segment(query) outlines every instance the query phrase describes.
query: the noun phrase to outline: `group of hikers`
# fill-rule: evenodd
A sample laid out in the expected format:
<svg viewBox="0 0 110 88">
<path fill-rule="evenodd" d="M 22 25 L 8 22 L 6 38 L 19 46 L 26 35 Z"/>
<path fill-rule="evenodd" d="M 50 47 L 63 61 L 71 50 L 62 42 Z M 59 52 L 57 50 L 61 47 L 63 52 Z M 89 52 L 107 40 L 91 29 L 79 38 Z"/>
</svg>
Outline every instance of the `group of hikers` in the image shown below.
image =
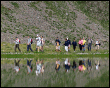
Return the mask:
<svg viewBox="0 0 110 88">
<path fill-rule="evenodd" d="M 65 72 L 68 72 L 70 69 L 71 66 L 74 71 L 76 71 L 74 70 L 78 67 L 79 72 L 83 71 L 83 74 L 87 67 L 88 73 L 90 72 L 92 68 L 92 64 L 91 60 L 88 59 L 87 62 L 87 66 L 85 60 L 83 59 L 84 60 L 79 60 L 79 67 L 76 63 L 74 59 L 73 61 L 73 65 L 70 64 L 70 61 L 67 57 L 66 60 L 65 60 L 63 65 L 65 68 Z M 43 76 L 44 70 L 44 65 L 43 60 L 39 60 L 38 58 L 38 62 L 36 59 L 36 69 L 35 72 L 37 77 L 39 75 L 37 74 L 42 74 Z M 27 60 L 27 74 L 31 73 L 33 69 L 33 66 L 31 64 L 32 60 L 28 61 L 30 60 Z M 15 63 L 14 69 L 16 73 L 20 71 L 20 69 L 19 64 L 20 60 L 16 61 L 15 59 L 14 65 Z M 58 60 L 60 59 L 56 60 L 55 65 L 56 63 L 55 67 L 56 73 L 60 70 L 60 60 Z M 99 60 L 94 62 L 96 63 L 95 64 L 96 70 L 99 70 L 100 65 Z"/>
<path fill-rule="evenodd" d="M 43 47 L 45 43 L 45 40 L 42 35 L 41 38 L 38 34 L 36 40 L 37 41 L 36 46 L 36 52 L 38 49 L 38 52 L 41 51 L 43 52 L 43 50 L 44 52 Z M 68 38 L 65 38 L 65 43 L 62 45 L 65 45 L 65 50 L 66 52 L 70 51 L 70 46 L 73 45 L 73 47 L 74 53 L 77 45 L 76 39 L 75 41 L 75 38 L 71 44 L 71 42 Z M 85 51 L 85 47 L 86 41 L 83 37 L 83 39 L 80 38 L 79 43 L 78 41 L 80 51 L 83 51 L 81 50 Z M 28 52 L 29 50 L 30 49 L 33 53 L 32 47 L 31 49 L 31 45 L 33 42 L 32 37 L 31 39 L 28 35 L 27 49 Z M 58 38 L 58 36 L 55 41 L 56 45 L 56 50 L 54 51 L 60 51 L 61 53 L 60 46 L 61 42 Z M 91 48 L 93 40 L 90 38 L 87 39 L 88 47 L 88 51 L 91 51 Z M 20 52 L 21 52 L 20 48 L 19 47 L 20 40 L 16 37 L 15 45 L 16 43 L 15 47 L 15 51 L 16 53 L 16 49 L 17 47 Z M 96 47 L 96 52 L 98 50 L 100 45 L 101 45 L 99 41 L 98 40 L 97 38 L 95 45 Z"/>
<path fill-rule="evenodd" d="M 36 46 L 36 52 L 38 49 L 38 52 L 41 51 L 43 52 L 43 47 L 45 43 L 45 40 L 42 35 L 41 38 L 38 34 L 36 40 L 37 41 Z M 31 39 L 29 35 L 28 37 L 27 46 L 27 51 L 29 51 L 29 48 L 33 53 L 32 47 L 31 49 L 31 45 L 33 42 L 32 37 Z M 20 52 L 21 52 L 20 48 L 19 47 L 20 41 L 16 36 L 16 40 L 14 41 L 15 43 L 15 51 L 16 53 L 16 49 L 17 47 Z"/>
<path fill-rule="evenodd" d="M 66 52 L 70 51 L 70 45 L 73 45 L 73 47 L 74 53 L 77 45 L 76 39 L 75 41 L 75 38 L 71 44 L 71 41 L 67 38 L 65 38 L 65 44 L 64 42 L 65 47 L 65 51 L 68 51 Z M 83 39 L 80 38 L 79 43 L 78 41 L 80 51 L 83 51 L 81 50 L 85 51 L 85 47 L 86 41 L 83 37 Z M 60 43 L 61 43 L 59 39 L 58 40 L 58 36 L 56 40 L 55 39 L 56 45 L 56 50 L 54 51 L 60 51 L 61 53 L 60 47 Z M 88 51 L 91 51 L 91 48 L 93 40 L 89 37 L 87 41 L 88 43 Z M 98 50 L 100 45 L 101 45 L 99 41 L 98 42 L 98 38 L 95 44 L 96 48 L 96 52 Z"/>
</svg>

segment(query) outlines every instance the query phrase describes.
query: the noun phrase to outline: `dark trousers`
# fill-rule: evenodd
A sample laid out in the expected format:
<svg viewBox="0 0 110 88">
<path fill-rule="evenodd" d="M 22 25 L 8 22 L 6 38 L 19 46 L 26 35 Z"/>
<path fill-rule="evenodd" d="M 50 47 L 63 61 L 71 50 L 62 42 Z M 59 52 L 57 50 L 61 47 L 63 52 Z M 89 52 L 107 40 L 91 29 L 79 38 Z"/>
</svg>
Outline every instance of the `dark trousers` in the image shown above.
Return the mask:
<svg viewBox="0 0 110 88">
<path fill-rule="evenodd" d="M 90 50 L 91 52 L 91 43 L 89 43 L 88 46 L 88 52 Z"/>
<path fill-rule="evenodd" d="M 16 48 L 18 48 L 18 49 L 21 53 L 20 47 L 19 49 L 19 44 L 16 44 L 15 47 L 15 51 L 16 53 Z"/>
<path fill-rule="evenodd" d="M 28 45 L 27 46 L 27 51 L 29 51 L 29 48 L 33 53 L 32 47 L 31 49 L 31 44 L 30 44 Z"/>
<path fill-rule="evenodd" d="M 74 52 L 76 48 L 76 47 L 77 46 L 73 46 Z"/>
<path fill-rule="evenodd" d="M 79 44 L 80 51 L 82 51 L 82 46 L 83 45 Z"/>
</svg>

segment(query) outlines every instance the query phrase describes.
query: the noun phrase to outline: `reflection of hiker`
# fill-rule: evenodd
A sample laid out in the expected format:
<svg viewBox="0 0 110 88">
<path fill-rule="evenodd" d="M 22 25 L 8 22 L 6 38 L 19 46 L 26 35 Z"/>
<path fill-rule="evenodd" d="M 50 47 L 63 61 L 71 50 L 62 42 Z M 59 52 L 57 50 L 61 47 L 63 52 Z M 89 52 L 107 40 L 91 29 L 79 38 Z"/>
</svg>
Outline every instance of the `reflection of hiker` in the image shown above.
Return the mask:
<svg viewBox="0 0 110 88">
<path fill-rule="evenodd" d="M 19 64 L 20 60 L 19 59 L 17 63 L 15 59 L 14 63 L 15 65 L 14 69 L 16 73 L 20 70 Z"/>
<path fill-rule="evenodd" d="M 90 36 L 87 41 L 88 41 L 88 52 L 90 50 L 91 52 L 91 48 L 92 42 L 94 40 L 90 39 Z"/>
<path fill-rule="evenodd" d="M 74 41 L 72 43 L 74 51 L 74 53 L 77 45 L 77 43 L 74 38 Z"/>
<path fill-rule="evenodd" d="M 81 59 L 79 62 L 79 67 L 78 67 L 80 72 L 83 71 L 83 74 L 84 72 L 86 69 L 86 68 L 83 64 Z"/>
<path fill-rule="evenodd" d="M 55 51 L 59 50 L 61 53 L 60 47 L 60 43 L 61 43 L 59 39 L 58 40 L 58 36 L 56 40 L 55 39 L 56 45 L 56 50 Z"/>
<path fill-rule="evenodd" d="M 70 48 L 71 42 L 67 37 L 68 47 L 68 51 L 70 51 Z"/>
<path fill-rule="evenodd" d="M 67 73 L 69 71 L 70 67 L 70 61 L 68 59 L 67 69 Z"/>
<path fill-rule="evenodd" d="M 90 72 L 92 67 L 91 62 L 92 61 L 88 59 L 88 74 Z"/>
<path fill-rule="evenodd" d="M 15 51 L 16 53 L 16 49 L 17 47 L 20 52 L 21 52 L 20 48 L 19 47 L 20 40 L 16 37 L 16 41 L 14 41 L 16 45 L 15 46 Z"/>
<path fill-rule="evenodd" d="M 75 72 L 76 67 L 76 63 L 74 59 L 73 61 L 73 66 L 72 67 Z"/>
<path fill-rule="evenodd" d="M 36 75 L 38 76 L 39 73 L 40 75 L 42 67 L 41 62 L 40 60 L 39 62 L 39 58 L 37 63 L 37 59 L 36 62 L 36 68 L 37 66 Z"/>
<path fill-rule="evenodd" d="M 67 72 L 68 66 L 68 59 L 66 59 L 64 63 L 65 65 L 65 72 Z"/>
<path fill-rule="evenodd" d="M 98 60 L 96 63 L 95 61 L 96 70 L 100 70 L 99 69 L 100 64 Z"/>
<path fill-rule="evenodd" d="M 33 51 L 31 47 L 31 39 L 28 35 L 28 40 L 27 47 L 27 51 L 29 51 L 29 48 L 33 53 Z"/>
<path fill-rule="evenodd" d="M 69 46 L 67 39 L 65 39 L 65 45 L 64 43 L 65 47 L 65 49 L 68 53 L 68 44 Z"/>
<path fill-rule="evenodd" d="M 32 71 L 32 67 L 31 64 L 32 60 L 28 61 L 30 60 L 27 60 L 27 67 L 28 71 L 27 74 L 28 74 Z"/>
<path fill-rule="evenodd" d="M 56 60 L 56 67 L 55 68 L 57 73 L 59 71 L 60 67 L 60 60 L 58 60 L 60 59 Z"/>
<path fill-rule="evenodd" d="M 85 60 L 83 59 L 82 65 L 86 66 L 85 65 Z"/>
</svg>

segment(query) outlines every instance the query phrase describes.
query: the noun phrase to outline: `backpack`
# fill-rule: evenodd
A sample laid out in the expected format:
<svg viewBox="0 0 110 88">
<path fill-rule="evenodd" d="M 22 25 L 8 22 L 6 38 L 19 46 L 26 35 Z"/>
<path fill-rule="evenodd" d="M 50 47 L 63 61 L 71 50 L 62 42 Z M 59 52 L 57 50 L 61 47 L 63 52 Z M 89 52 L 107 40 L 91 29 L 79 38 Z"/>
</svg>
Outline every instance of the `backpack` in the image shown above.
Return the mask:
<svg viewBox="0 0 110 88">
<path fill-rule="evenodd" d="M 31 43 L 32 45 L 33 41 L 31 38 Z"/>
<path fill-rule="evenodd" d="M 19 42 L 20 44 L 20 39 Z"/>
</svg>

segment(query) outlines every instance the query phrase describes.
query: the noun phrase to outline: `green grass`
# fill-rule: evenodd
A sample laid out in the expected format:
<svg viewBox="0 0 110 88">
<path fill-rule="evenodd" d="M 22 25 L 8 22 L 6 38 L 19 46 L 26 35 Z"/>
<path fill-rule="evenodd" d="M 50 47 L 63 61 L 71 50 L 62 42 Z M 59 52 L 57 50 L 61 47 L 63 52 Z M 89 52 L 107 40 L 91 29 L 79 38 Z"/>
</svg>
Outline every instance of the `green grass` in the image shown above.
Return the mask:
<svg viewBox="0 0 110 88">
<path fill-rule="evenodd" d="M 89 83 L 86 84 L 85 87 L 109 87 L 109 71 L 105 72 L 105 73 L 101 75 L 102 76 L 95 79 L 90 80 Z"/>
</svg>

